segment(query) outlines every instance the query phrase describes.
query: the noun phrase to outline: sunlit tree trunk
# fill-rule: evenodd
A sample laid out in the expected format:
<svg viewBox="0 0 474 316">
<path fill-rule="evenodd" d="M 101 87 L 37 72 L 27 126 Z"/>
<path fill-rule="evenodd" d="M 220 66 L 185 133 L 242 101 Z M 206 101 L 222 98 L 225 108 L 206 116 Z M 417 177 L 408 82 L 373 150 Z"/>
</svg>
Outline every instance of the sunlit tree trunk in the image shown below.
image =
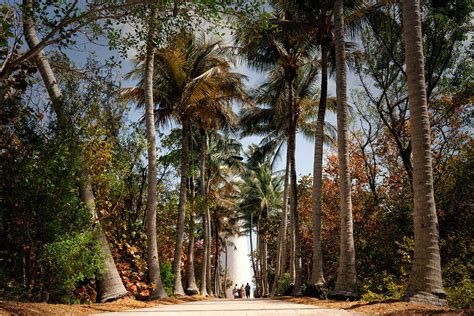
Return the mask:
<svg viewBox="0 0 474 316">
<path fill-rule="evenodd" d="M 269 295 L 268 276 L 268 267 L 267 238 L 265 228 L 265 223 L 267 222 L 268 218 L 267 214 L 267 210 L 263 210 L 261 214 L 261 222 L 264 226 L 260 225 L 259 235 L 259 239 L 260 243 L 259 244 L 260 248 L 259 249 L 260 258 L 261 274 L 261 281 L 262 291 L 261 293 L 263 297 L 267 297 Z"/>
<path fill-rule="evenodd" d="M 144 95 L 145 99 L 145 109 L 146 129 L 147 141 L 148 163 L 148 177 L 146 221 L 147 248 L 148 274 L 149 283 L 154 287 L 149 299 L 168 297 L 165 291 L 161 280 L 157 241 L 156 212 L 156 147 L 154 113 L 153 83 L 154 67 L 154 49 L 153 38 L 155 33 L 153 29 L 154 27 L 152 22 L 150 22 L 149 31 L 147 42 L 145 65 Z"/>
<path fill-rule="evenodd" d="M 283 195 L 282 210 L 280 225 L 278 245 L 278 249 L 276 263 L 276 271 L 275 280 L 272 287 L 271 295 L 273 295 L 278 291 L 280 291 L 279 287 L 279 283 L 285 271 L 286 266 L 287 248 L 287 243 L 286 239 L 287 235 L 288 201 L 289 167 L 289 152 L 287 149 L 285 174 Z"/>
<path fill-rule="evenodd" d="M 120 298 L 128 294 L 123 284 L 115 264 L 107 241 L 104 233 L 99 223 L 95 236 L 100 245 L 101 254 L 104 258 L 105 270 L 98 278 L 98 301 L 104 302 Z M 35 58 L 35 61 L 52 103 L 53 109 L 57 117 L 58 127 L 58 133 L 63 137 L 67 135 L 71 127 L 68 123 L 68 119 L 65 110 L 62 94 L 55 76 L 43 51 L 40 51 Z M 39 43 L 34 25 L 33 14 L 33 0 L 23 0 L 23 25 L 25 38 L 28 45 L 31 49 Z M 87 167 L 83 166 L 79 183 L 79 191 L 81 199 L 89 210 L 95 221 L 97 217 L 95 206 L 95 198 L 93 194 L 90 177 L 86 171 Z"/>
<path fill-rule="evenodd" d="M 186 185 L 189 167 L 189 140 L 191 132 L 191 125 L 188 117 L 183 116 L 181 121 L 182 123 L 181 154 L 180 179 L 181 177 L 180 186 L 180 192 L 178 210 L 178 216 L 177 233 L 173 266 L 174 280 L 173 291 L 174 295 L 181 296 L 185 295 L 183 288 L 181 274 L 181 259 L 184 237 L 185 216 L 186 212 L 185 208 L 187 198 Z"/>
<path fill-rule="evenodd" d="M 339 175 L 341 231 L 340 234 L 340 252 L 338 274 L 334 290 L 331 295 L 337 297 L 357 297 L 358 293 L 356 276 L 352 210 L 351 193 L 351 180 L 349 167 L 348 146 L 348 117 L 346 77 L 345 50 L 345 32 L 343 8 L 343 0 L 336 0 L 334 13 L 335 33 L 336 65 L 336 85 L 337 107 L 337 134 L 338 156 Z"/>
<path fill-rule="evenodd" d="M 199 295 L 199 291 L 197 287 L 195 278 L 194 261 L 194 254 L 195 250 L 194 246 L 195 240 L 195 235 L 194 231 L 195 229 L 195 225 L 194 212 L 192 212 L 190 216 L 189 233 L 188 251 L 187 272 L 187 292 L 195 295 Z"/>
<path fill-rule="evenodd" d="M 224 238 L 224 245 L 223 250 L 225 254 L 225 258 L 224 275 L 224 294 L 227 299 L 227 283 L 228 265 L 228 251 L 227 247 L 228 247 L 226 238 L 225 240 Z"/>
<path fill-rule="evenodd" d="M 290 190 L 289 194 L 290 206 L 290 210 L 293 220 L 292 225 L 294 237 L 294 272 L 295 276 L 294 283 L 294 288 L 292 294 L 297 296 L 302 294 L 301 289 L 301 281 L 302 276 L 301 271 L 301 245 L 299 227 L 299 216 L 297 206 L 297 188 L 296 165 L 295 153 L 296 151 L 296 135 L 297 123 L 299 115 L 299 110 L 294 101 L 293 83 L 296 73 L 291 73 L 288 80 L 289 96 L 288 100 L 291 114 L 290 120 L 289 133 L 288 148 L 290 159 Z"/>
<path fill-rule="evenodd" d="M 207 285 L 208 276 L 209 256 L 210 250 L 209 246 L 210 242 L 210 238 L 209 223 L 210 218 L 207 200 L 206 173 L 206 166 L 207 144 L 207 134 L 205 131 L 201 131 L 201 135 L 202 141 L 201 140 L 200 161 L 200 195 L 202 200 L 203 206 L 203 227 L 204 237 L 203 256 L 201 276 L 201 295 L 205 296 L 209 295 L 207 290 L 208 284 Z"/>
<path fill-rule="evenodd" d="M 212 220 L 208 202 L 209 200 L 210 180 L 210 176 L 208 172 L 208 176 L 205 183 L 205 189 L 206 195 L 205 199 L 206 203 L 205 204 L 205 208 L 207 219 L 207 226 L 206 228 L 208 232 L 208 236 L 207 245 L 208 249 L 207 258 L 208 265 L 207 266 L 207 291 L 210 296 L 214 296 L 214 292 L 212 288 L 211 276 L 212 276 L 211 252 L 212 248 Z"/>
<path fill-rule="evenodd" d="M 433 185 L 432 173 L 430 125 L 427 104 L 424 70 L 424 63 L 420 4 L 419 0 L 403 0 L 403 26 L 405 49 L 405 58 L 408 83 L 411 139 L 413 148 L 413 183 L 414 205 L 414 236 L 415 240 L 413 264 L 406 297 L 411 301 L 427 303 L 438 305 L 446 305 L 446 295 L 443 289 L 439 248 L 439 235 Z"/>
<path fill-rule="evenodd" d="M 327 83 L 328 75 L 327 71 L 328 63 L 328 45 L 324 42 L 321 46 L 321 89 L 315 135 L 315 147 L 314 154 L 313 177 L 312 200 L 312 215 L 313 237 L 313 259 L 312 272 L 310 282 L 310 286 L 319 285 L 323 285 L 325 281 L 323 274 L 322 249 L 321 246 L 321 231 L 322 191 L 323 182 L 322 179 L 323 155 L 324 131 L 327 95 Z"/>
<path fill-rule="evenodd" d="M 214 293 L 216 297 L 220 297 L 220 264 L 219 255 L 220 253 L 219 248 L 220 250 L 219 243 L 219 220 L 218 220 L 216 212 L 214 213 L 215 227 L 215 232 L 214 230 L 215 236 L 215 247 L 214 268 L 215 266 L 214 273 L 214 287 L 215 291 Z"/>
<path fill-rule="evenodd" d="M 265 297 L 269 296 L 269 292 L 268 273 L 268 250 L 266 236 L 263 236 L 262 245 L 261 243 L 262 252 L 261 250 L 262 264 L 262 296 Z"/>
<path fill-rule="evenodd" d="M 260 290 L 259 288 L 260 288 L 258 280 L 258 274 L 256 265 L 255 260 L 254 252 L 253 239 L 253 232 L 252 234 L 253 226 L 253 215 L 251 212 L 250 217 L 250 227 L 249 231 L 250 243 L 250 250 L 252 267 L 255 280 L 257 297 Z"/>
</svg>

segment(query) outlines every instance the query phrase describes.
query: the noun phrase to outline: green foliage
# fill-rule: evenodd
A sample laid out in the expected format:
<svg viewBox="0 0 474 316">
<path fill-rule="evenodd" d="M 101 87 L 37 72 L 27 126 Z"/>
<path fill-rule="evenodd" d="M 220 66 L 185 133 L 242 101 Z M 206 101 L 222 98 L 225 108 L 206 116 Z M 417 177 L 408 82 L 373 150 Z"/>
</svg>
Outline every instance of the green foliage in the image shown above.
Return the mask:
<svg viewBox="0 0 474 316">
<path fill-rule="evenodd" d="M 53 299 L 66 303 L 75 303 L 74 292 L 78 283 L 88 279 L 92 279 L 96 273 L 100 273 L 105 268 L 103 259 L 100 253 L 99 243 L 95 240 L 92 232 L 88 231 L 83 233 L 78 233 L 62 237 L 57 241 L 44 245 L 40 260 L 46 263 L 42 266 L 50 272 L 45 274 L 47 286 L 46 287 Z"/>
<path fill-rule="evenodd" d="M 173 293 L 173 283 L 174 277 L 173 270 L 171 262 L 165 262 L 160 264 L 160 268 L 161 276 L 164 288 L 168 295 L 172 295 Z"/>
<path fill-rule="evenodd" d="M 398 298 L 402 297 L 406 288 L 406 283 L 398 277 L 392 274 L 388 274 L 385 270 L 383 273 L 375 275 L 372 279 L 366 280 L 362 286 L 362 294 L 361 299 L 369 302 L 382 300 L 392 298 Z"/>
<path fill-rule="evenodd" d="M 280 279 L 278 283 L 278 287 L 281 291 L 282 289 L 282 293 L 286 291 L 289 287 L 290 283 L 290 276 L 288 272 L 286 273 L 284 273 L 282 277 Z"/>
<path fill-rule="evenodd" d="M 448 296 L 448 302 L 449 306 L 459 308 L 470 308 L 474 307 L 474 282 L 468 275 L 460 282 L 452 286 L 446 286 L 445 290 Z"/>
</svg>

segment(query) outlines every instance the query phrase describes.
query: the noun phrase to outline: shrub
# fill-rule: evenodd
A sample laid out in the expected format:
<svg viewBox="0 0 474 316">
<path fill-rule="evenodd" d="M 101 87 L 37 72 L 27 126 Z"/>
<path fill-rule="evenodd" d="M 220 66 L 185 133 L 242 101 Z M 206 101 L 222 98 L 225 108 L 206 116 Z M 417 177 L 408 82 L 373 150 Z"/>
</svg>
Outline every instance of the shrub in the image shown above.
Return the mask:
<svg viewBox="0 0 474 316">
<path fill-rule="evenodd" d="M 458 285 L 454 287 L 446 287 L 445 290 L 448 296 L 447 298 L 449 306 L 459 308 L 470 308 L 474 307 L 474 282 L 469 277 L 465 277 Z"/>
<path fill-rule="evenodd" d="M 44 245 L 43 251 L 41 255 L 41 259 L 45 264 L 49 273 L 45 273 L 45 288 L 53 300 L 68 303 L 77 303 L 74 295 L 74 291 L 78 282 L 93 278 L 97 272 L 103 271 L 104 267 L 103 259 L 100 253 L 99 245 L 95 240 L 92 232 L 84 232 L 82 233 L 77 233 L 61 238 L 57 241 Z"/>
<path fill-rule="evenodd" d="M 160 263 L 160 269 L 162 281 L 166 292 L 169 296 L 173 294 L 173 285 L 174 275 L 172 271 L 172 266 L 170 262 Z"/>
</svg>

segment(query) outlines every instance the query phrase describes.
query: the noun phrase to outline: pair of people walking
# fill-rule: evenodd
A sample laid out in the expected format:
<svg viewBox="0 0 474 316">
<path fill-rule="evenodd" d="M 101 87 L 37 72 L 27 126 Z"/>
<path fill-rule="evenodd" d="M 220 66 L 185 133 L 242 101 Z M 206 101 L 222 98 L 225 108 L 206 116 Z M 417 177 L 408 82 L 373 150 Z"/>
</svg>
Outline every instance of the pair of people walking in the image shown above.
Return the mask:
<svg viewBox="0 0 474 316">
<path fill-rule="evenodd" d="M 237 284 L 236 283 L 233 289 L 233 292 L 234 298 L 242 298 L 242 299 L 246 298 L 250 298 L 250 291 L 251 287 L 250 286 L 248 282 L 245 287 L 244 287 L 243 283 L 242 285 L 239 289 Z"/>
</svg>

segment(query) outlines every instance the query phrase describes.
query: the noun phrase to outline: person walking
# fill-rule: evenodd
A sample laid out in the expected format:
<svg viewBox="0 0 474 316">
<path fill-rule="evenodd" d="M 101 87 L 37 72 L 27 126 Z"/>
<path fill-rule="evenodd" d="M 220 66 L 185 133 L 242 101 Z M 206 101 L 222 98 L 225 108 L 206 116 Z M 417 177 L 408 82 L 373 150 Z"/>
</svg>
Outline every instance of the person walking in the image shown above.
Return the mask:
<svg viewBox="0 0 474 316">
<path fill-rule="evenodd" d="M 232 293 L 235 299 L 239 298 L 239 289 L 237 288 L 237 284 L 235 284 L 234 289 L 233 287 Z"/>
<path fill-rule="evenodd" d="M 251 288 L 248 282 L 245 287 L 245 293 L 247 298 L 250 298 L 250 292 Z"/>
<path fill-rule="evenodd" d="M 241 298 L 246 298 L 245 295 L 245 290 L 244 285 L 243 283 L 239 291 L 239 293 Z"/>
</svg>

